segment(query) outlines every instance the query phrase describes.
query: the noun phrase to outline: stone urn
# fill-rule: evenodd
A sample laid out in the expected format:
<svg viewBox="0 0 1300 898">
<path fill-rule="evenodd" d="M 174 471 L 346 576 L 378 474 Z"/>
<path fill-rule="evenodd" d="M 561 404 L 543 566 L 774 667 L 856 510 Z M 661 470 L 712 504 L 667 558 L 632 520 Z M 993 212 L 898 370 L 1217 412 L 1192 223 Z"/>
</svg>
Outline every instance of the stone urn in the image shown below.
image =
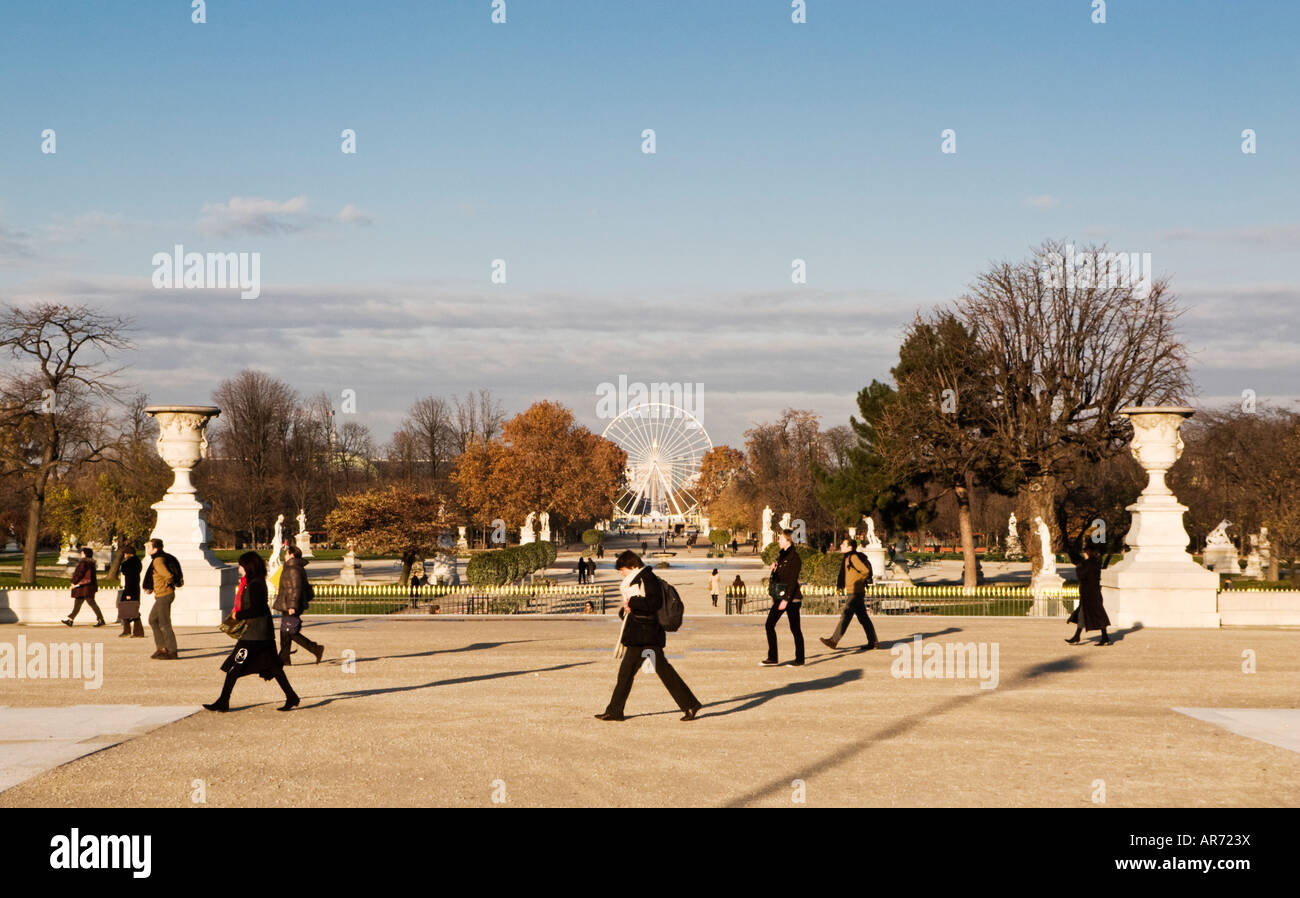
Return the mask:
<svg viewBox="0 0 1300 898">
<path fill-rule="evenodd" d="M 1133 519 L 1125 541 L 1129 549 L 1122 560 L 1103 571 L 1101 581 L 1107 610 L 1116 626 L 1218 627 L 1217 606 L 1218 575 L 1196 564 L 1187 549 L 1189 538 L 1182 519 L 1187 507 L 1179 503 L 1164 478 L 1182 453 L 1184 446 L 1180 433 L 1181 424 L 1195 413 L 1192 408 L 1172 406 L 1128 407 L 1120 412 L 1131 421 L 1135 431 L 1129 451 L 1148 474 L 1148 483 L 1135 503 L 1126 507 Z"/>
</svg>

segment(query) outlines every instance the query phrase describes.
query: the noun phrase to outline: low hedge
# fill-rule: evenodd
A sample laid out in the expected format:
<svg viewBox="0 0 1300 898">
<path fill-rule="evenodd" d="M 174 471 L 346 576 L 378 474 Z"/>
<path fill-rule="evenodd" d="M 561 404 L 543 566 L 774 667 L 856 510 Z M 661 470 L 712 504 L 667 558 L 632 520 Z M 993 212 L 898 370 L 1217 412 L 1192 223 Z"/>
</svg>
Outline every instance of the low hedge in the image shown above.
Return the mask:
<svg viewBox="0 0 1300 898">
<path fill-rule="evenodd" d="M 466 567 L 466 578 L 469 585 L 478 587 L 503 586 L 516 581 L 527 575 L 549 567 L 558 555 L 553 542 L 535 542 L 529 544 L 485 551 L 472 556 Z"/>
</svg>

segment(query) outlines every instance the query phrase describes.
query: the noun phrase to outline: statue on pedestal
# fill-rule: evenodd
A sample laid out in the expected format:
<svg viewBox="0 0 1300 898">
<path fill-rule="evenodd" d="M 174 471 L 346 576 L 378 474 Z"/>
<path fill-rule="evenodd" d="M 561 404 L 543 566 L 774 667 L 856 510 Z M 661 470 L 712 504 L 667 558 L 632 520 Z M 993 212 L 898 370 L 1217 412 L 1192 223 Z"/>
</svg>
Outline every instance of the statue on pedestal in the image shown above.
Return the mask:
<svg viewBox="0 0 1300 898">
<path fill-rule="evenodd" d="M 1233 524 L 1225 518 L 1207 535 L 1203 561 L 1204 565 L 1217 573 L 1240 574 L 1238 551 L 1226 531 Z"/>
<path fill-rule="evenodd" d="M 1042 562 L 1038 577 L 1057 576 L 1055 555 L 1051 547 L 1051 536 L 1049 527 L 1040 516 L 1035 516 L 1034 523 L 1039 541 Z"/>
<path fill-rule="evenodd" d="M 764 548 L 775 540 L 772 524 L 772 511 L 769 505 L 762 511 L 762 525 L 761 534 L 762 544 L 760 548 Z"/>
<path fill-rule="evenodd" d="M 520 545 L 528 544 L 536 541 L 536 533 L 533 525 L 536 513 L 531 511 L 527 516 L 520 532 Z"/>
<path fill-rule="evenodd" d="M 551 542 L 551 533 L 549 521 L 550 519 L 549 512 L 543 511 L 539 517 L 541 524 L 541 528 L 540 540 L 544 542 Z"/>
<path fill-rule="evenodd" d="M 277 582 L 274 578 L 283 564 L 283 556 L 284 540 L 283 527 L 285 514 L 279 514 L 275 523 L 270 556 L 267 568 L 267 580 L 272 583 Z"/>
<path fill-rule="evenodd" d="M 1015 559 L 1022 559 L 1024 555 L 1023 547 L 1019 538 L 1016 515 L 1013 511 L 1009 517 L 1008 523 L 1005 556 L 1008 560 Z"/>
<path fill-rule="evenodd" d="M 306 527 L 306 521 L 305 510 L 300 508 L 300 513 L 297 518 L 299 529 L 295 537 L 295 543 L 301 551 L 304 558 L 314 558 L 311 548 L 310 535 Z"/>
<path fill-rule="evenodd" d="M 864 545 L 873 548 L 882 548 L 883 546 L 875 530 L 874 518 L 870 516 L 863 516 L 866 523 L 866 533 L 864 539 Z"/>
</svg>

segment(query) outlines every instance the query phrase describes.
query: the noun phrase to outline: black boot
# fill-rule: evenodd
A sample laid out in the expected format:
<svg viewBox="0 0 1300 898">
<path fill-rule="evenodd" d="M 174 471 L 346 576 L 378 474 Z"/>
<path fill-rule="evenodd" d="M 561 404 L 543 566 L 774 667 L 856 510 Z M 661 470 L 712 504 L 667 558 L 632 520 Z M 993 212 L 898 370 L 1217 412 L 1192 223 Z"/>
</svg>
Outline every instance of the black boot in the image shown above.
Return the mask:
<svg viewBox="0 0 1300 898">
<path fill-rule="evenodd" d="M 1072 637 L 1065 640 L 1066 643 L 1074 645 L 1080 643 L 1080 635 L 1082 631 L 1082 627 L 1077 627 L 1076 631 Z"/>
<path fill-rule="evenodd" d="M 277 710 L 284 711 L 288 711 L 300 704 L 300 698 L 292 688 L 283 671 L 277 673 L 275 678 L 277 683 L 281 688 L 285 695 L 285 703 Z"/>
<path fill-rule="evenodd" d="M 228 673 L 224 682 L 221 694 L 217 700 L 210 704 L 203 704 L 204 708 L 211 711 L 224 712 L 230 711 L 229 700 L 237 677 L 232 673 Z"/>
<path fill-rule="evenodd" d="M 117 638 L 130 637 L 131 633 L 131 625 L 130 621 L 123 621 L 123 631 L 119 634 Z"/>
</svg>

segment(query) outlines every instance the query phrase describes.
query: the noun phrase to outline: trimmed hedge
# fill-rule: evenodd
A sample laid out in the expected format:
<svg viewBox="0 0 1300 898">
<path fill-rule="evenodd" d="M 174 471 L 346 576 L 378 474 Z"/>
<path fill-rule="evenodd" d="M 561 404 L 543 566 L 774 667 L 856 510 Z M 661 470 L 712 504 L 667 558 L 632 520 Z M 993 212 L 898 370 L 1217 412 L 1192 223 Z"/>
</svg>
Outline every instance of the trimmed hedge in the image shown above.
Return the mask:
<svg viewBox="0 0 1300 898">
<path fill-rule="evenodd" d="M 516 581 L 527 575 L 550 566 L 557 556 L 556 548 L 552 542 L 535 542 L 528 544 L 487 551 L 473 555 L 466 567 L 466 578 L 472 587 L 503 586 Z"/>
</svg>

